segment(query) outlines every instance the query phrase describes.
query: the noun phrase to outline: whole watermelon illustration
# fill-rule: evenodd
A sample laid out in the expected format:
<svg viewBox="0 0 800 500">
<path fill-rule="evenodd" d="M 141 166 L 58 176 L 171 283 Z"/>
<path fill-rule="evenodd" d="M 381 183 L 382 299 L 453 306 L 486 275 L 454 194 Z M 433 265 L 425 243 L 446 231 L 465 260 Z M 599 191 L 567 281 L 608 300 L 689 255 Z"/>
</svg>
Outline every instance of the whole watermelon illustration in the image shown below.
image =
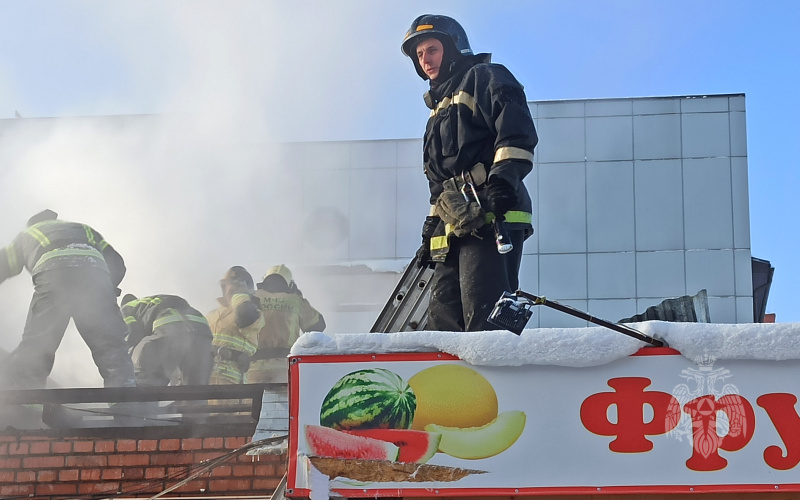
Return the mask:
<svg viewBox="0 0 800 500">
<path fill-rule="evenodd" d="M 416 408 L 416 397 L 408 383 L 395 373 L 386 369 L 374 368 L 358 370 L 343 376 L 330 390 L 323 400 L 320 412 L 320 425 L 339 430 L 364 429 L 407 429 L 411 426 Z"/>
</svg>

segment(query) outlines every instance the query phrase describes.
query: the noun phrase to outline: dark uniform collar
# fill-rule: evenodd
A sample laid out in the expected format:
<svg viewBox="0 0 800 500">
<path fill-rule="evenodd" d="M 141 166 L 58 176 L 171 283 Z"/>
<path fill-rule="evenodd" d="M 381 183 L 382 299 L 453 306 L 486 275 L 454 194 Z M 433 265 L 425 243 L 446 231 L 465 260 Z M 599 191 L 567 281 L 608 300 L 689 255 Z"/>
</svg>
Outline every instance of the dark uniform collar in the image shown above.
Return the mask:
<svg viewBox="0 0 800 500">
<path fill-rule="evenodd" d="M 464 56 L 452 62 L 449 68 L 449 75 L 444 80 L 440 79 L 430 81 L 430 90 L 426 92 L 423 96 L 426 106 L 430 109 L 434 109 L 436 105 L 440 102 L 442 98 L 452 93 L 460 83 L 464 75 L 469 69 L 478 64 L 491 62 L 491 53 L 482 53 L 471 56 Z"/>
</svg>

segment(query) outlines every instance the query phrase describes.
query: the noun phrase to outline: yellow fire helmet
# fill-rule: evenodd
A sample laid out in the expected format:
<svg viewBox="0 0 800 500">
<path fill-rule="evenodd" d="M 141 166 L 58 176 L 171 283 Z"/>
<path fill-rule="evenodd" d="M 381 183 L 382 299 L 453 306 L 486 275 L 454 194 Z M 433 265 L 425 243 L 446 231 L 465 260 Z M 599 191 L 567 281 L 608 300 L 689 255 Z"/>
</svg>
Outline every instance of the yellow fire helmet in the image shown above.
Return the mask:
<svg viewBox="0 0 800 500">
<path fill-rule="evenodd" d="M 291 285 L 293 281 L 292 271 L 287 267 L 283 264 L 279 264 L 274 266 L 267 270 L 262 279 L 263 282 L 268 276 L 277 274 L 281 276 L 285 280 L 287 285 Z"/>
</svg>

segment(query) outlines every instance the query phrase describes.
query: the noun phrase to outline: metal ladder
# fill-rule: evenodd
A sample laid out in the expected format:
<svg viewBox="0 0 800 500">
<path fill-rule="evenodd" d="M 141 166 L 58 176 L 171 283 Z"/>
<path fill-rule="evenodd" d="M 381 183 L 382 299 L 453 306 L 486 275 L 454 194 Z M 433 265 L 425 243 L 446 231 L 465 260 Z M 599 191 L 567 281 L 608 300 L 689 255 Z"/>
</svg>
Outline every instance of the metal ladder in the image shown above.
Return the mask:
<svg viewBox="0 0 800 500">
<path fill-rule="evenodd" d="M 389 299 L 376 320 L 370 331 L 374 333 L 387 333 L 407 331 L 418 331 L 425 330 L 427 323 L 428 306 L 430 298 L 433 270 L 427 266 L 417 267 L 417 260 L 415 256 L 408 265 Z"/>
</svg>

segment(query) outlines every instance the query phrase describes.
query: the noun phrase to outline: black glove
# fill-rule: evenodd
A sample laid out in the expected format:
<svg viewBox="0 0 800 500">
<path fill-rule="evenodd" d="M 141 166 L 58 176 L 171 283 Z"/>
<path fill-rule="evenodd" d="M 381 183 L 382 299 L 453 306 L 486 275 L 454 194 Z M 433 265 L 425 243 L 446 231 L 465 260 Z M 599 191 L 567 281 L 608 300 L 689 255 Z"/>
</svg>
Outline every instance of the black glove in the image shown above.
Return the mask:
<svg viewBox="0 0 800 500">
<path fill-rule="evenodd" d="M 416 265 L 419 269 L 426 265 L 432 269 L 436 264 L 432 260 L 430 250 L 430 242 L 440 221 L 440 217 L 428 216 L 425 220 L 422 231 L 422 243 L 416 254 Z"/>
<path fill-rule="evenodd" d="M 423 266 L 427 266 L 432 268 L 436 265 L 432 260 L 430 249 L 430 240 L 423 237 L 423 241 L 420 247 L 416 253 L 416 264 L 417 268 L 422 268 Z"/>
<path fill-rule="evenodd" d="M 251 358 L 247 353 L 243 352 L 238 352 L 234 360 L 235 363 L 242 373 L 248 372 L 250 366 Z"/>
<path fill-rule="evenodd" d="M 487 192 L 486 196 L 487 198 L 488 211 L 493 212 L 495 216 L 500 217 L 507 212 L 515 207 L 518 201 L 515 189 L 508 182 L 496 175 L 490 177 L 486 188 Z"/>
</svg>

